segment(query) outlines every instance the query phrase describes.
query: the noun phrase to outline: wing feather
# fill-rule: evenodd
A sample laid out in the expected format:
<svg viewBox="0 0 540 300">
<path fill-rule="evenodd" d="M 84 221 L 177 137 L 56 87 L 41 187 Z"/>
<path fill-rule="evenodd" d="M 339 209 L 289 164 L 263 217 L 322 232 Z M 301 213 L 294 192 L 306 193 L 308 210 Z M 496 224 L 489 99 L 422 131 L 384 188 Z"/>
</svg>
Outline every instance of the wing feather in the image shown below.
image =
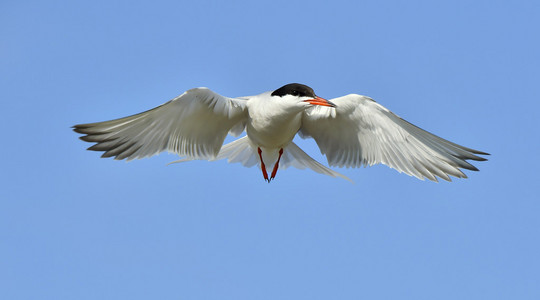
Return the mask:
<svg viewBox="0 0 540 300">
<path fill-rule="evenodd" d="M 437 177 L 450 181 L 450 176 L 461 178 L 468 177 L 459 169 L 479 170 L 466 160 L 482 161 L 486 159 L 477 155 L 489 155 L 487 153 L 462 146 L 441 138 L 418 127 L 404 120 L 370 98 L 365 96 L 351 94 L 346 96 L 330 100 L 338 106 L 335 108 L 316 106 L 307 109 L 303 115 L 300 133 L 301 137 L 313 137 L 317 143 L 322 153 L 326 155 L 330 166 L 351 167 L 369 166 L 381 163 L 412 176 L 422 179 L 426 178 L 437 182 Z"/>
<path fill-rule="evenodd" d="M 80 138 L 85 141 L 95 143 L 89 150 L 98 151 L 104 151 L 103 157 L 113 157 L 120 160 L 125 159 L 129 160 L 147 157 L 166 151 L 197 159 L 210 159 L 216 157 L 228 132 L 236 136 L 244 130 L 247 118 L 245 99 L 226 98 L 206 88 L 194 88 L 162 105 L 145 112 L 123 118 L 102 122 L 74 125 L 74 131 L 85 135 Z"/>
</svg>

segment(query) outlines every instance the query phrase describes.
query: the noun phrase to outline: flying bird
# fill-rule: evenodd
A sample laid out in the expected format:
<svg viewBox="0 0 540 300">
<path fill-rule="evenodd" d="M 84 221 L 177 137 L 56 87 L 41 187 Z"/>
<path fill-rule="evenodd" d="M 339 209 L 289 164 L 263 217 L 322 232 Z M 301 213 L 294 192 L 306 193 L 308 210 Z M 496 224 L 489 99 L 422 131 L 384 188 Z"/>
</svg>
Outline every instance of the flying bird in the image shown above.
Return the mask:
<svg viewBox="0 0 540 300">
<path fill-rule="evenodd" d="M 87 150 L 104 151 L 102 157 L 113 157 L 118 160 L 131 160 L 152 156 L 164 151 L 175 153 L 184 158 L 178 161 L 227 159 L 231 163 L 240 163 L 247 167 L 258 166 L 264 179 L 269 182 L 275 178 L 278 170 L 291 166 L 302 169 L 308 168 L 322 174 L 350 179 L 318 162 L 309 156 L 292 141 L 297 133 L 303 138 L 313 137 L 330 166 L 345 167 L 369 166 L 381 163 L 411 176 L 436 181 L 438 177 L 451 182 L 450 176 L 467 178 L 461 169 L 479 171 L 466 160 L 483 161 L 487 159 L 477 156 L 490 154 L 453 143 L 428 132 L 404 120 L 367 96 L 352 94 L 329 100 L 317 96 L 312 88 L 302 84 L 291 83 L 272 91 L 253 96 L 232 98 L 220 95 L 207 88 L 194 88 L 155 108 L 135 115 L 109 121 L 75 125 L 73 131 L 85 135 L 80 137 L 83 141 L 96 143 Z M 223 146 L 227 134 L 238 136 L 245 131 L 247 135 Z"/>
</svg>

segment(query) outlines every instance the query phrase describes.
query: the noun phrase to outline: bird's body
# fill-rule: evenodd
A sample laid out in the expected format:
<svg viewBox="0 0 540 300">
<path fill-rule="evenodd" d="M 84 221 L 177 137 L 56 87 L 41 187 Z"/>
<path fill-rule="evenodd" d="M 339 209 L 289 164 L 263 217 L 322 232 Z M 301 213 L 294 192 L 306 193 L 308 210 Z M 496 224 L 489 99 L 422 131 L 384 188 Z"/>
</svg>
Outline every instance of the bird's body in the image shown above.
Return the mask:
<svg viewBox="0 0 540 300">
<path fill-rule="evenodd" d="M 301 124 L 301 116 L 302 110 L 298 109 L 284 109 L 284 107 L 279 105 L 278 101 L 272 97 L 269 97 L 269 93 L 266 93 L 252 98 L 252 100 L 247 102 L 247 105 L 249 117 L 246 128 L 247 136 L 252 144 L 256 146 L 258 154 L 260 154 L 261 167 L 264 179 L 271 180 L 275 175 L 279 165 L 280 153 L 292 140 L 300 128 Z M 269 166 L 274 166 L 269 178 L 266 168 Z"/>
<path fill-rule="evenodd" d="M 252 98 L 246 103 L 249 117 L 246 128 L 246 132 L 251 141 L 260 147 L 271 148 L 281 148 L 290 143 L 300 128 L 301 124 L 301 120 L 302 108 L 294 109 L 289 109 L 278 102 L 279 100 L 272 97 L 267 92 Z"/>
<path fill-rule="evenodd" d="M 278 170 L 293 166 L 300 168 L 309 168 L 319 173 L 349 179 L 315 161 L 291 141 L 298 132 L 303 137 L 313 137 L 330 164 L 336 166 L 356 167 L 381 163 L 421 179 L 427 178 L 436 181 L 436 176 L 450 181 L 449 175 L 467 178 L 460 168 L 478 170 L 465 160 L 486 160 L 474 154 L 488 154 L 449 142 L 417 127 L 400 118 L 368 97 L 352 94 L 328 101 L 315 95 L 311 88 L 300 84 L 288 84 L 274 91 L 248 97 L 230 98 L 224 97 L 205 88 L 191 89 L 178 97 L 156 108 L 140 114 L 115 120 L 74 126 L 74 130 L 85 135 L 80 139 L 97 143 L 88 150 L 105 151 L 103 157 L 113 156 L 117 159 L 135 159 L 154 155 L 163 151 L 174 152 L 185 158 L 180 161 L 199 159 L 215 160 L 227 159 L 231 162 L 239 162 L 248 167 L 258 165 L 262 171 L 264 179 L 270 182 L 275 177 Z M 246 136 L 223 146 L 223 141 L 228 133 L 237 136 L 245 130 Z"/>
</svg>

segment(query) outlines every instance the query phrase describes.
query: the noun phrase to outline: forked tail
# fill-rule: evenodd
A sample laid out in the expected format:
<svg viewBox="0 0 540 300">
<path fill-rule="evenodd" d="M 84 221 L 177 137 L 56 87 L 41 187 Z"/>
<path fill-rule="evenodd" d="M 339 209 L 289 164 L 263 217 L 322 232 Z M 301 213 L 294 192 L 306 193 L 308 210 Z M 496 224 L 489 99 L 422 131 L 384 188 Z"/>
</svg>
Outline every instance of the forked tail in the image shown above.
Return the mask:
<svg viewBox="0 0 540 300">
<path fill-rule="evenodd" d="M 292 142 L 285 148 L 283 160 L 284 168 L 291 166 L 295 167 L 299 169 L 303 169 L 308 168 L 318 173 L 334 177 L 340 177 L 354 183 L 350 178 L 323 165 L 312 158 L 307 154 L 293 142 Z M 280 162 L 280 169 L 282 165 Z"/>
<path fill-rule="evenodd" d="M 353 182 L 351 179 L 323 165 L 312 158 L 296 145 L 296 144 L 292 142 L 287 146 L 285 147 L 281 158 L 279 162 L 279 169 L 283 170 L 290 166 L 300 169 L 310 169 L 318 173 L 334 177 L 340 177 L 349 181 Z M 257 151 L 257 147 L 251 143 L 248 137 L 245 136 L 223 146 L 217 156 L 213 160 L 227 159 L 229 163 L 240 163 L 246 167 L 251 167 L 257 165 L 260 167 L 260 159 Z M 174 163 L 194 160 L 189 158 L 185 158 L 171 163 Z"/>
</svg>

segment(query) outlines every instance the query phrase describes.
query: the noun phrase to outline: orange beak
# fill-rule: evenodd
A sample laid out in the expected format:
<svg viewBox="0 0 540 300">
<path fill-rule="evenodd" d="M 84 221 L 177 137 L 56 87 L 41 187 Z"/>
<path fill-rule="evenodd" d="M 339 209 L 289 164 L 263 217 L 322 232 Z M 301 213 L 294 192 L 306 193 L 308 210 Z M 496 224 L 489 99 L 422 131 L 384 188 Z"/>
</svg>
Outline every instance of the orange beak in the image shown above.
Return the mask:
<svg viewBox="0 0 540 300">
<path fill-rule="evenodd" d="M 305 102 L 307 102 L 313 105 L 317 105 L 331 107 L 335 107 L 337 106 L 333 103 L 323 98 L 317 96 L 316 98 L 308 100 L 305 100 Z"/>
</svg>

